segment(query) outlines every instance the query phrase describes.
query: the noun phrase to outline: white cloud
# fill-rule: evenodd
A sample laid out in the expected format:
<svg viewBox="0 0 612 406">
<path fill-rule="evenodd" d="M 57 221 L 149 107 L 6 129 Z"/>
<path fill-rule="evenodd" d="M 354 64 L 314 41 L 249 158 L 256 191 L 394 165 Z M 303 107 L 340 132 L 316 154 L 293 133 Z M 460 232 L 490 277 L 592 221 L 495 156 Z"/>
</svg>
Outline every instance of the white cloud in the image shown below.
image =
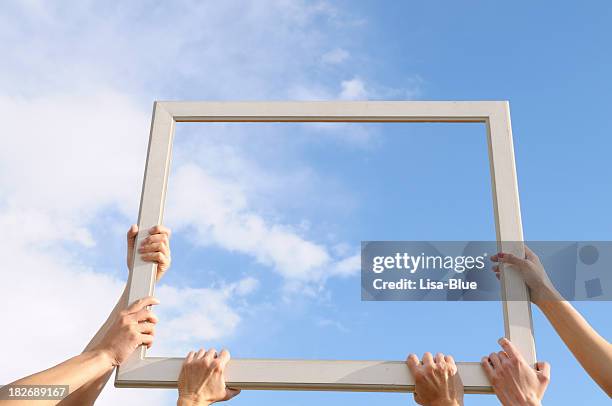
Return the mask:
<svg viewBox="0 0 612 406">
<path fill-rule="evenodd" d="M 30 99 L 0 96 L 0 110 L 4 119 L 3 146 L 0 150 L 0 184 L 6 192 L 2 197 L 5 204 L 22 209 L 34 209 L 50 215 L 59 216 L 62 220 L 84 226 L 99 209 L 110 208 L 118 209 L 123 213 L 134 213 L 145 158 L 149 116 L 132 100 L 125 95 L 99 88 L 97 93 L 45 96 Z"/>
<path fill-rule="evenodd" d="M 305 68 L 319 62 L 323 47 L 335 43 L 326 32 L 354 28 L 346 25 L 347 17 L 323 1 L 287 0 L 263 0 L 238 4 L 232 1 L 214 2 L 198 2 L 190 0 L 178 0 L 149 7 L 133 2 L 123 3 L 119 6 L 113 3 L 84 1 L 77 4 L 37 2 L 35 6 L 17 4 L 0 14 L 0 42 L 10 45 L 3 48 L 3 74 L 0 78 L 0 87 L 22 94 L 37 94 L 41 92 L 61 92 L 76 85 L 88 90 L 95 89 L 99 83 L 136 92 L 145 99 L 168 97 L 223 99 L 287 98 L 287 89 L 298 83 L 308 86 L 318 83 Z"/>
<path fill-rule="evenodd" d="M 340 94 L 340 98 L 346 100 L 364 100 L 368 98 L 368 93 L 366 90 L 364 82 L 359 77 L 354 77 L 353 79 L 349 80 L 342 81 L 341 84 L 342 89 Z"/>
<path fill-rule="evenodd" d="M 361 267 L 361 256 L 359 253 L 352 256 L 343 259 L 339 261 L 334 265 L 333 274 L 340 276 L 348 276 L 353 275 L 359 271 Z"/>
<path fill-rule="evenodd" d="M 246 277 L 236 282 L 212 288 L 178 288 L 162 284 L 156 290 L 156 295 L 162 303 L 157 311 L 160 317 L 160 323 L 157 330 L 157 345 L 154 350 L 154 354 L 162 354 L 167 356 L 174 352 L 175 348 L 194 343 L 201 344 L 211 340 L 217 340 L 232 336 L 242 317 L 232 304 L 235 304 L 237 299 L 253 293 L 257 289 L 258 280 L 251 277 Z"/>
<path fill-rule="evenodd" d="M 306 101 L 318 101 L 333 100 L 337 98 L 327 87 L 318 85 L 305 85 L 300 83 L 292 86 L 288 89 L 288 95 L 291 100 Z"/>
<path fill-rule="evenodd" d="M 194 227 L 196 233 L 193 241 L 197 244 L 215 244 L 228 250 L 250 255 L 263 264 L 272 266 L 277 272 L 286 278 L 307 281 L 317 281 L 330 275 L 326 267 L 334 268 L 333 260 L 325 246 L 310 241 L 299 235 L 300 228 L 269 222 L 249 208 L 247 197 L 239 184 L 213 178 L 200 167 L 194 164 L 186 163 L 177 168 L 171 183 L 169 193 L 172 197 L 167 207 L 168 217 L 173 219 L 177 227 Z"/>
<path fill-rule="evenodd" d="M 309 86 L 297 85 L 289 89 L 289 93 L 293 99 L 300 100 L 311 100 L 315 101 L 326 100 L 367 100 L 370 96 L 374 96 L 378 98 L 378 94 L 371 94 L 364 81 L 358 77 L 353 77 L 352 79 L 340 81 L 340 90 L 336 93 L 332 92 L 329 88 L 320 86 Z"/>
<path fill-rule="evenodd" d="M 350 56 L 349 52 L 344 49 L 340 48 L 335 49 L 325 53 L 322 57 L 322 61 L 327 64 L 333 64 L 331 65 L 339 64 L 347 60 Z"/>
</svg>

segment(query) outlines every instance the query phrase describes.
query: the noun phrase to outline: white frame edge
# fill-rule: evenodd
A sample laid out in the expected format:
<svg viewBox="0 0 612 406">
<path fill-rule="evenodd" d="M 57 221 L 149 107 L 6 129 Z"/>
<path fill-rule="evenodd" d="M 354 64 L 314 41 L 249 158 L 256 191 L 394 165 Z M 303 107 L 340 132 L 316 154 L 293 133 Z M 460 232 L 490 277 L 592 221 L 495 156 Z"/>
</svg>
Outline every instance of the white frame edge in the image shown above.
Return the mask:
<svg viewBox="0 0 612 406">
<path fill-rule="evenodd" d="M 139 230 L 147 230 L 154 225 L 162 223 L 174 132 L 175 122 L 480 122 L 486 125 L 497 237 L 499 249 L 524 256 L 523 244 L 511 244 L 506 242 L 523 242 L 523 237 L 509 108 L 508 101 L 360 101 L 356 102 L 155 102 L 154 107 L 138 222 Z M 229 386 L 242 389 L 372 391 L 410 392 L 414 390 L 414 381 L 403 361 L 284 360 L 280 359 L 232 359 L 228 365 L 227 380 Z M 536 358 L 528 288 L 513 268 L 507 266 L 502 273 L 502 296 L 505 334 L 518 348 L 529 363 L 535 364 Z M 176 387 L 182 358 L 146 357 L 146 347 L 142 347 L 117 369 L 115 387 Z M 136 255 L 132 275 L 129 281 L 129 303 L 153 294 L 155 282 L 155 265 L 143 262 Z M 492 388 L 478 362 L 458 362 L 458 368 L 467 393 L 492 393 Z M 137 245 L 146 236 L 144 232 L 138 232 Z"/>
</svg>

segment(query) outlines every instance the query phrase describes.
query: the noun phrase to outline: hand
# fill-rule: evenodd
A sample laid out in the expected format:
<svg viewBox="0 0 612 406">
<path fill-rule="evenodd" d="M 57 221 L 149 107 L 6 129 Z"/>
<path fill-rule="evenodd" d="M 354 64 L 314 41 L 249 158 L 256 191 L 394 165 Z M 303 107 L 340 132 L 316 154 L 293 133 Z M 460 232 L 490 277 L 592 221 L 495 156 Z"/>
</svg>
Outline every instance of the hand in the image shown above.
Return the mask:
<svg viewBox="0 0 612 406">
<path fill-rule="evenodd" d="M 514 405 L 541 405 L 541 400 L 550 380 L 550 364 L 543 362 L 538 362 L 535 369 L 529 366 L 517 349 L 509 340 L 503 338 L 498 341 L 504 350 L 498 353 L 492 353 L 487 357 L 483 357 L 482 364 L 485 371 L 501 404 L 505 406 Z"/>
<path fill-rule="evenodd" d="M 113 366 L 117 366 L 127 359 L 137 347 L 144 344 L 149 347 L 153 344 L 154 328 L 158 320 L 154 313 L 146 307 L 160 303 L 155 297 L 147 297 L 137 301 L 119 314 L 101 340 L 93 349 L 101 351 L 109 355 Z"/>
<path fill-rule="evenodd" d="M 169 241 L 171 234 L 171 230 L 163 226 L 159 225 L 148 230 L 149 236 L 141 241 L 141 245 L 138 251 L 142 260 L 145 261 L 154 262 L 158 264 L 157 268 L 156 281 L 159 281 L 170 266 L 171 262 L 171 255 Z M 134 252 L 135 245 L 138 229 L 138 225 L 132 225 L 128 231 L 127 236 L 127 265 L 130 272 L 133 270 Z"/>
<path fill-rule="evenodd" d="M 457 367 L 452 356 L 439 353 L 433 358 L 431 353 L 427 352 L 423 356 L 422 364 L 415 354 L 410 354 L 406 362 L 415 380 L 415 389 L 414 396 L 415 402 L 421 405 L 434 406 L 452 406 L 463 405 L 463 397 L 464 393 L 463 384 L 458 373 Z"/>
<path fill-rule="evenodd" d="M 227 364 L 230 359 L 229 351 L 223 350 L 218 357 L 214 348 L 207 351 L 200 349 L 197 353 L 193 352 L 189 352 L 184 362 L 179 376 L 178 385 L 179 399 L 177 405 L 182 406 L 190 405 L 195 406 L 208 405 L 215 402 L 228 400 L 239 394 L 240 390 L 227 388 L 225 382 L 224 371 Z"/>
<path fill-rule="evenodd" d="M 538 306 L 542 301 L 551 300 L 560 300 L 560 296 L 554 287 L 548 276 L 537 255 L 525 245 L 525 258 L 520 258 L 512 254 L 500 252 L 490 258 L 494 262 L 510 264 L 514 266 L 530 289 L 531 299 Z M 499 280 L 500 275 L 500 270 L 499 265 L 494 265 L 493 270 Z"/>
</svg>

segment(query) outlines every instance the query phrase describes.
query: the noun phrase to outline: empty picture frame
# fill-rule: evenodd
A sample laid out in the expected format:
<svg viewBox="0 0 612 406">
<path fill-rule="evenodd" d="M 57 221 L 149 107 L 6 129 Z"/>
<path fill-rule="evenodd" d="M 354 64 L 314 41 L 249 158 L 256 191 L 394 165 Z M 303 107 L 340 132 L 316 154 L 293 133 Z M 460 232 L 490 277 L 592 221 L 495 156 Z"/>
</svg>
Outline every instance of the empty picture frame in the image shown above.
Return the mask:
<svg viewBox="0 0 612 406">
<path fill-rule="evenodd" d="M 146 229 L 163 222 L 163 217 L 175 124 L 179 122 L 477 122 L 486 124 L 498 249 L 524 256 L 524 245 L 509 242 L 523 242 L 523 237 L 509 108 L 507 101 L 398 101 L 312 102 L 193 102 L 173 101 L 154 103 L 148 151 L 139 212 L 137 244 L 146 237 Z M 404 361 L 311 360 L 261 359 L 232 359 L 228 365 L 226 374 L 227 386 L 243 389 L 366 391 L 407 392 L 414 391 L 414 381 Z M 515 270 L 508 266 L 503 269 L 501 281 L 505 333 L 532 366 L 536 360 L 528 289 Z M 117 369 L 115 387 L 176 387 L 183 358 L 146 357 L 146 350 L 144 345 Z M 157 265 L 143 262 L 136 254 L 132 275 L 129 281 L 129 303 L 153 294 Z M 478 362 L 458 362 L 458 368 L 467 393 L 492 393 L 491 385 Z"/>
</svg>

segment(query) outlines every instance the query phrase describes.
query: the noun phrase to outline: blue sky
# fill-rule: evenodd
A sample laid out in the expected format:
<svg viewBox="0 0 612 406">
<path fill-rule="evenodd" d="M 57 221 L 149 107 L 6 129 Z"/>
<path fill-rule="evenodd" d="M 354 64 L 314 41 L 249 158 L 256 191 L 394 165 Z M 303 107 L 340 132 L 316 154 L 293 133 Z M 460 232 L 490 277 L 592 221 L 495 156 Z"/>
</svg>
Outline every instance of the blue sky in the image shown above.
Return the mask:
<svg viewBox="0 0 612 406">
<path fill-rule="evenodd" d="M 0 80 L 0 110 L 6 124 L 0 152 L 0 223 L 9 237 L 0 252 L 8 261 L 2 272 L 2 319 L 14 326 L 0 341 L 15 354 L 0 382 L 45 367 L 79 351 L 110 309 L 125 277 L 123 233 L 136 218 L 152 101 L 175 99 L 240 100 L 482 100 L 510 100 L 525 237 L 532 240 L 610 240 L 611 170 L 609 166 L 610 102 L 612 58 L 607 51 L 612 7 L 603 1 L 584 5 L 472 2 L 269 2 L 177 2 L 173 8 L 147 1 L 118 6 L 91 1 L 56 6 L 34 1 L 0 5 L 0 49 L 4 55 Z M 165 222 L 174 228 L 173 267 L 159 289 L 161 332 L 154 353 L 179 355 L 196 346 L 228 346 L 235 357 L 262 357 L 362 359 L 403 359 L 408 352 L 444 351 L 461 360 L 475 360 L 494 350 L 503 328 L 499 303 L 362 302 L 354 259 L 362 240 L 389 239 L 440 240 L 485 240 L 495 238 L 484 128 L 480 125 L 368 124 L 327 125 L 279 124 L 179 124 Z M 587 377 L 538 310 L 533 311 L 538 357 L 552 363 L 552 381 L 544 401 L 551 404 L 605 404 L 606 396 Z M 244 392 L 232 402 L 239 404 L 412 404 L 411 395 L 391 394 L 278 392 Z M 100 404 L 140 402 L 168 404 L 174 392 L 108 389 Z M 611 334 L 608 303 L 579 303 L 575 305 L 608 340 Z M 468 396 L 469 404 L 493 404 L 490 396 Z M 60 330 L 53 321 L 58 317 L 74 322 Z M 27 320 L 46 319 L 35 332 Z M 34 347 L 38 353 L 30 362 L 21 360 Z"/>
</svg>

